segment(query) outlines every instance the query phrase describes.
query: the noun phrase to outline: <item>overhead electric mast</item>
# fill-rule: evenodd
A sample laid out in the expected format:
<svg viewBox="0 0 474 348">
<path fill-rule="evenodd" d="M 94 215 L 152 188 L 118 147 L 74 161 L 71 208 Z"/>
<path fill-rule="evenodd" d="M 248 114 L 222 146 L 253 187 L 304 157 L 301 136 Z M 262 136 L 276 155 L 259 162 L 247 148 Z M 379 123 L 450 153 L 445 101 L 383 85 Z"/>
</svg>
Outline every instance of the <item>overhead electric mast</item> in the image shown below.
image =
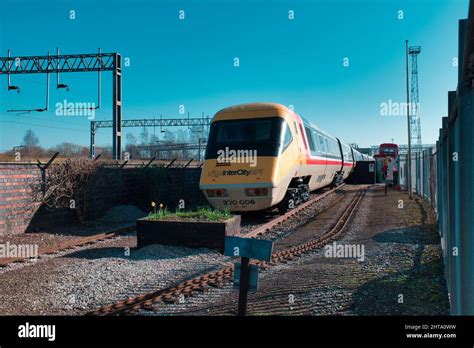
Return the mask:
<svg viewBox="0 0 474 348">
<path fill-rule="evenodd" d="M 102 53 L 99 48 L 98 53 L 86 54 L 55 55 L 35 56 L 10 56 L 10 51 L 6 57 L 0 57 L 0 75 L 8 75 L 8 90 L 14 90 L 19 91 L 19 87 L 10 84 L 10 75 L 25 74 L 47 74 L 47 85 L 49 89 L 49 73 L 57 73 L 57 88 L 67 88 L 68 86 L 59 82 L 59 73 L 80 72 L 98 72 L 99 102 L 100 106 L 100 73 L 104 71 L 111 71 L 113 76 L 112 81 L 112 107 L 113 147 L 112 151 L 114 159 L 121 159 L 122 119 L 122 82 L 121 55 L 117 53 Z M 34 111 L 45 111 L 46 109 L 31 110 Z M 47 90 L 47 102 L 49 95 L 49 90 Z"/>
<path fill-rule="evenodd" d="M 421 50 L 421 46 L 411 46 L 409 49 L 409 54 L 411 57 L 411 91 L 410 106 L 411 110 L 410 114 L 411 134 L 410 134 L 412 149 L 415 152 L 421 152 L 422 147 L 421 134 L 421 127 L 420 120 L 418 79 L 418 74 L 417 57 Z"/>
</svg>

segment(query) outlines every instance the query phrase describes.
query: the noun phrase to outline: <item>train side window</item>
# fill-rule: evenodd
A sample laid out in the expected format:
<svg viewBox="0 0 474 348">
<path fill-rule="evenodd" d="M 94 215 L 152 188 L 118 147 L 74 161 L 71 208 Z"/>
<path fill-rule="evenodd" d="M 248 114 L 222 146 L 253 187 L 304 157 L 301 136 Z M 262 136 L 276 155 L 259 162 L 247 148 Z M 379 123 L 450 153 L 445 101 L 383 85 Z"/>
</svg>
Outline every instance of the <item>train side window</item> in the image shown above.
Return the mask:
<svg viewBox="0 0 474 348">
<path fill-rule="evenodd" d="M 298 135 L 298 129 L 297 124 L 294 120 L 295 133 Z"/>
<path fill-rule="evenodd" d="M 283 140 L 282 153 L 287 149 L 293 140 L 293 139 L 290 128 L 287 124 L 288 123 L 284 122 L 284 128 L 283 133 L 284 131 Z"/>
<path fill-rule="evenodd" d="M 315 146 L 311 132 L 309 128 L 305 127 L 305 129 L 306 137 L 307 137 L 310 150 L 310 151 L 313 155 L 316 151 Z"/>
<path fill-rule="evenodd" d="M 343 157 L 345 162 L 348 162 L 349 158 L 349 154 L 347 148 L 345 147 L 343 147 Z"/>
<path fill-rule="evenodd" d="M 331 154 L 337 157 L 337 150 L 336 143 L 332 140 L 330 141 L 331 147 Z"/>
<path fill-rule="evenodd" d="M 324 153 L 328 152 L 326 150 L 325 143 L 323 137 L 319 134 L 317 134 L 318 140 L 319 140 L 319 144 L 320 152 Z"/>
<path fill-rule="evenodd" d="M 321 144 L 320 145 L 320 140 L 319 136 L 317 132 L 313 131 L 313 138 L 315 142 L 315 146 L 317 147 L 316 151 L 319 153 L 323 152 L 322 151 Z"/>
<path fill-rule="evenodd" d="M 328 139 L 326 138 L 324 138 L 324 142 L 326 150 L 326 153 L 330 154 L 329 153 L 331 152 L 329 146 Z"/>
</svg>

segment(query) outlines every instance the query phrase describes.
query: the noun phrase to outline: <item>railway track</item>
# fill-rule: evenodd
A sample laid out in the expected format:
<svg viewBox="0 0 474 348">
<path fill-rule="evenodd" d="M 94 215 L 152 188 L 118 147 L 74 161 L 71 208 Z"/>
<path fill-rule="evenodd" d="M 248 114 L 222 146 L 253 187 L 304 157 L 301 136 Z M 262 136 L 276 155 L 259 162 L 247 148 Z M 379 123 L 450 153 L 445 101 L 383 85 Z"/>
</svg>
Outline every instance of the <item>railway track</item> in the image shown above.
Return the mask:
<svg viewBox="0 0 474 348">
<path fill-rule="evenodd" d="M 45 255 L 49 255 L 72 249 L 105 240 L 113 238 L 125 233 L 134 231 L 137 226 L 130 226 L 122 228 L 113 231 L 101 233 L 90 236 L 73 239 L 56 244 L 45 247 L 38 250 L 38 258 Z M 5 267 L 12 263 L 16 263 L 27 262 L 31 258 L 16 257 L 11 258 L 5 258 L 0 260 L 0 267 Z"/>
<path fill-rule="evenodd" d="M 315 196 L 302 204 L 284 214 L 252 230 L 244 235 L 244 237 L 251 238 L 260 236 L 268 232 L 275 227 L 296 216 L 297 216 L 305 211 L 315 203 L 322 200 L 326 197 L 340 189 L 347 184 L 343 184 L 339 186 L 324 193 L 320 195 Z"/>
<path fill-rule="evenodd" d="M 134 231 L 137 226 L 129 226 L 116 230 L 85 237 L 73 239 L 44 247 L 38 250 L 38 259 L 45 255 L 50 255 L 64 251 L 91 244 L 108 239 L 113 238 L 125 233 Z M 294 210 L 290 211 L 285 214 L 258 227 L 245 235 L 247 237 L 251 237 L 261 235 L 275 226 L 280 224 L 302 211 L 312 204 L 321 200 L 332 193 L 341 188 L 346 184 L 343 184 L 334 189 L 328 191 L 322 194 L 312 198 Z M 9 258 L 4 258 L 0 260 L 0 268 L 6 267 L 11 264 L 16 263 L 22 263 L 31 260 L 31 258 L 23 257 L 11 257 Z"/>
<path fill-rule="evenodd" d="M 150 293 L 127 299 L 105 307 L 86 313 L 86 315 L 112 315 L 125 314 L 142 309 L 151 309 L 155 303 L 163 302 L 172 303 L 177 303 L 196 292 L 204 292 L 209 287 L 222 287 L 225 281 L 232 279 L 233 273 L 233 263 L 229 262 L 225 267 L 217 271 L 208 273 L 183 282 L 175 286 L 163 289 Z M 357 192 L 343 212 L 322 236 L 277 252 L 273 253 L 270 262 L 259 261 L 255 262 L 263 270 L 280 263 L 286 263 L 294 258 L 317 249 L 338 238 L 347 226 L 354 215 L 360 202 L 363 198 L 367 189 L 367 185 Z M 292 211 L 265 224 L 246 234 L 245 237 L 254 237 L 259 236 L 269 231 L 275 226 L 279 225 L 291 217 L 297 216 L 298 213 L 306 209 L 313 203 L 323 198 L 328 194 L 335 191 L 329 191 L 322 197 L 318 197 L 305 203 Z"/>
</svg>

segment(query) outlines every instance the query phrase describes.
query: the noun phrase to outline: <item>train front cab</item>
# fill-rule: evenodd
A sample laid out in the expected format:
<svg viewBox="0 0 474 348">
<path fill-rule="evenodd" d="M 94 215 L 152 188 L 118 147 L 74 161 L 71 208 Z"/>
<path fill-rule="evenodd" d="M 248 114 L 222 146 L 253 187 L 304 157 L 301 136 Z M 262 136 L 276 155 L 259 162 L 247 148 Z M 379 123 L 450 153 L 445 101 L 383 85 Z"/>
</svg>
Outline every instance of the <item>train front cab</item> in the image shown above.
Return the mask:
<svg viewBox="0 0 474 348">
<path fill-rule="evenodd" d="M 252 107 L 243 108 L 235 107 L 222 110 L 216 114 L 211 125 L 204 163 L 201 175 L 200 186 L 211 205 L 216 208 L 239 212 L 262 210 L 275 205 L 282 200 L 293 177 L 297 175 L 303 159 L 299 149 L 301 145 L 293 112 L 285 107 L 265 106 L 256 105 Z"/>
</svg>

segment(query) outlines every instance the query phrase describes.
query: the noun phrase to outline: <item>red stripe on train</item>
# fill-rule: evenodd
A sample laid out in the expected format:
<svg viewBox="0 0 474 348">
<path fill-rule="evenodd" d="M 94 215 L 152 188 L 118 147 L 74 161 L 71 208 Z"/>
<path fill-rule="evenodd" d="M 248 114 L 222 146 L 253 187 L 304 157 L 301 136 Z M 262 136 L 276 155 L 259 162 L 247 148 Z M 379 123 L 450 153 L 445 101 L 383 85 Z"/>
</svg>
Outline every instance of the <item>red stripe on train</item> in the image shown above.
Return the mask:
<svg viewBox="0 0 474 348">
<path fill-rule="evenodd" d="M 324 165 L 341 165 L 342 163 L 342 161 L 327 160 L 317 159 L 311 159 L 308 155 L 306 158 L 306 162 L 307 164 Z M 344 166 L 351 167 L 354 165 L 351 163 L 344 163 Z"/>
<path fill-rule="evenodd" d="M 311 159 L 309 154 L 309 150 L 306 142 L 305 133 L 303 127 L 303 123 L 301 118 L 298 114 L 294 113 L 296 116 L 297 120 L 300 130 L 304 145 L 305 146 L 306 164 L 315 165 L 340 165 L 344 162 L 340 161 L 328 160 L 329 159 L 324 160 L 316 159 Z M 344 167 L 348 166 L 352 167 L 354 165 L 351 163 L 344 163 Z"/>
</svg>

